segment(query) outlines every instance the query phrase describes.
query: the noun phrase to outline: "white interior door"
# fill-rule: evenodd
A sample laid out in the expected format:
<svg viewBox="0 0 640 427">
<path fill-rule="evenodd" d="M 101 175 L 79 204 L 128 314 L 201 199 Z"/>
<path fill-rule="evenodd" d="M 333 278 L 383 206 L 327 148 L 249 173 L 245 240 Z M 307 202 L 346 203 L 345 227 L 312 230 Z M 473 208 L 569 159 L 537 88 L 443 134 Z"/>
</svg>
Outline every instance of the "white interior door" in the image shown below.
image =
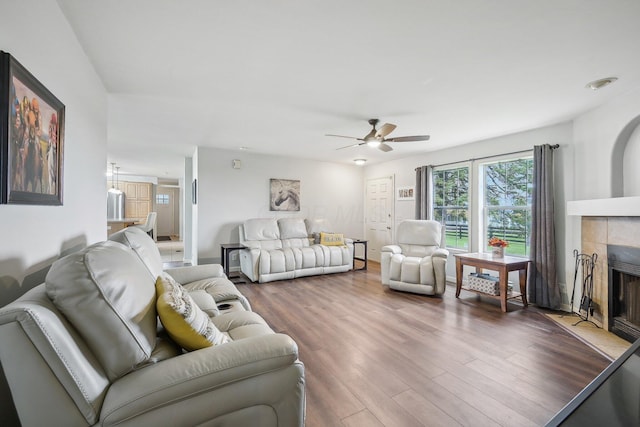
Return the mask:
<svg viewBox="0 0 640 427">
<path fill-rule="evenodd" d="M 177 234 L 175 226 L 177 199 L 177 192 L 175 188 L 163 187 L 158 186 L 156 196 L 157 228 L 157 236 L 169 236 Z"/>
<path fill-rule="evenodd" d="M 380 250 L 384 246 L 392 243 L 393 235 L 392 236 L 394 219 L 393 204 L 393 177 L 386 177 L 382 178 L 372 179 L 367 181 L 366 197 L 366 221 L 365 225 L 366 237 L 368 241 L 368 259 L 380 262 Z"/>
</svg>

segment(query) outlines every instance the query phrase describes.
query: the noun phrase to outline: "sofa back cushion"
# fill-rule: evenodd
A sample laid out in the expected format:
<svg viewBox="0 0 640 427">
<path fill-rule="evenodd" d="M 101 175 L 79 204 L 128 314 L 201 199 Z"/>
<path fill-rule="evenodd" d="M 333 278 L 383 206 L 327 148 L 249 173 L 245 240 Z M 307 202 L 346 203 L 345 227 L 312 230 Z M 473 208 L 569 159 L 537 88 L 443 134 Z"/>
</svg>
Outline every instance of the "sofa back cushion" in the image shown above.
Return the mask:
<svg viewBox="0 0 640 427">
<path fill-rule="evenodd" d="M 304 219 L 300 218 L 280 218 L 277 222 L 279 227 L 281 239 L 293 239 L 291 238 L 299 239 L 303 238 L 306 239 L 308 238 L 308 234 L 306 225 Z"/>
<path fill-rule="evenodd" d="M 248 241 L 273 240 L 280 239 L 280 231 L 276 219 L 249 219 L 244 222 L 244 232 L 245 234 L 244 239 Z"/>
<path fill-rule="evenodd" d="M 138 227 L 130 227 L 119 231 L 109 236 L 109 240 L 121 243 L 131 248 L 144 264 L 148 270 L 151 276 L 154 281 L 162 272 L 162 259 L 158 248 L 153 239 L 148 234 Z"/>
<path fill-rule="evenodd" d="M 316 218 L 312 219 L 306 218 L 305 223 L 309 235 L 319 234 L 321 232 L 327 232 L 335 229 L 329 220 L 322 218 Z"/>
<path fill-rule="evenodd" d="M 148 270 L 131 248 L 115 242 L 107 241 L 98 243 L 60 259 L 53 264 L 46 277 L 46 292 L 55 305 L 78 331 L 101 364 L 110 380 L 114 380 L 148 361 L 155 346 L 157 321 L 155 305 L 155 281 L 151 277 Z"/>
<path fill-rule="evenodd" d="M 405 220 L 398 225 L 397 234 L 397 240 L 398 244 L 426 246 L 441 246 L 441 231 L 442 226 L 439 222 L 430 220 Z"/>
</svg>

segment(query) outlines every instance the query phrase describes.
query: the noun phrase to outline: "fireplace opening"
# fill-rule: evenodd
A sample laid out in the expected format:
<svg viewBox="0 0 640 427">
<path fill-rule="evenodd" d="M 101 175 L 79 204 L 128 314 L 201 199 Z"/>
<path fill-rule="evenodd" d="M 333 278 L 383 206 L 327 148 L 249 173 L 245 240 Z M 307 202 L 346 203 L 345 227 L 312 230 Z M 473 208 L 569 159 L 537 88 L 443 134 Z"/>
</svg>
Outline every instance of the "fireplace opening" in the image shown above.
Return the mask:
<svg viewBox="0 0 640 427">
<path fill-rule="evenodd" d="M 609 330 L 628 341 L 633 342 L 640 338 L 640 249 L 613 245 L 608 245 L 609 293 Z"/>
</svg>

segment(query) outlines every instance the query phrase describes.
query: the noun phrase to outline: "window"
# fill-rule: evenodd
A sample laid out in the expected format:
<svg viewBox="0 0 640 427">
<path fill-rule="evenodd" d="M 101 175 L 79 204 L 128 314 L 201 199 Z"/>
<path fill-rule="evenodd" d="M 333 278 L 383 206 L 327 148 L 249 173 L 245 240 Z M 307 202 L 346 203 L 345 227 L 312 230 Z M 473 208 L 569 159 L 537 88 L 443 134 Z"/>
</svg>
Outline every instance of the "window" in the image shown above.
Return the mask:
<svg viewBox="0 0 640 427">
<path fill-rule="evenodd" d="M 159 205 L 168 205 L 169 203 L 169 195 L 167 194 L 156 194 L 156 204 Z"/>
<path fill-rule="evenodd" d="M 533 158 L 522 158 L 513 160 L 487 164 L 482 165 L 484 184 L 484 227 L 483 234 L 486 242 L 492 237 L 497 237 L 508 241 L 509 245 L 504 252 L 510 255 L 521 256 L 528 256 L 530 248 L 531 218 L 532 189 L 533 185 Z"/>
<path fill-rule="evenodd" d="M 448 169 L 434 170 L 433 175 L 434 188 L 433 197 L 433 219 L 438 221 L 446 226 L 446 246 L 452 248 L 469 249 L 469 167 L 466 166 L 453 169 Z"/>
</svg>

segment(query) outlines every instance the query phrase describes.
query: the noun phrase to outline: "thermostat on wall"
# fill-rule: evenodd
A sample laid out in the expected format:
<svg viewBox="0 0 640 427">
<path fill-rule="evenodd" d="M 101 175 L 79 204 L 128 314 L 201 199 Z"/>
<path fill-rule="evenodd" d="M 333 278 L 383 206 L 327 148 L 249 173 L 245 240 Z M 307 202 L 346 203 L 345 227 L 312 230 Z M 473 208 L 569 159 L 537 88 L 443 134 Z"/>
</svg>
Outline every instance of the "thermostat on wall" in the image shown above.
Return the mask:
<svg viewBox="0 0 640 427">
<path fill-rule="evenodd" d="M 241 167 L 241 161 L 237 159 L 234 159 L 232 162 L 232 167 L 235 169 L 240 169 Z"/>
</svg>

